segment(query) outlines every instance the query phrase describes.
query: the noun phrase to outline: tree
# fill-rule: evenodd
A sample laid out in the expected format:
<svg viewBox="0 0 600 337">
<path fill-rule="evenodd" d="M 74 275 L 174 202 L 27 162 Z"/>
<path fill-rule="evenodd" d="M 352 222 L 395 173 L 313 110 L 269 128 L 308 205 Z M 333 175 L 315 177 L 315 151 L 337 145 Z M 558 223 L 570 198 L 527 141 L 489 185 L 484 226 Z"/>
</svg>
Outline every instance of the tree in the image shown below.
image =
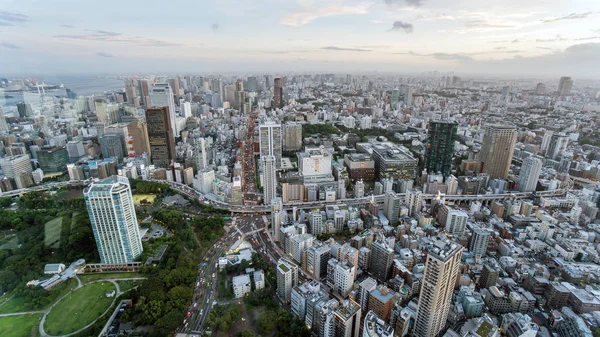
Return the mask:
<svg viewBox="0 0 600 337">
<path fill-rule="evenodd" d="M 256 334 L 254 331 L 250 330 L 243 330 L 239 332 L 238 332 L 236 336 L 239 337 L 260 337 L 260 335 Z"/>
</svg>

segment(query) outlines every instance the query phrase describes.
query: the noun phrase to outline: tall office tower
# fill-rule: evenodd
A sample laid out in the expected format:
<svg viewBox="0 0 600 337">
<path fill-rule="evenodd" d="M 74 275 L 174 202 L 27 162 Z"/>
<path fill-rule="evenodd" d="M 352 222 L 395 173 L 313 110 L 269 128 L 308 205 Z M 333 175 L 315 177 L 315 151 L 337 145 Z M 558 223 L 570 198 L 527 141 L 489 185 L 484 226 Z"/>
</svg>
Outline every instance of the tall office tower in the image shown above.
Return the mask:
<svg viewBox="0 0 600 337">
<path fill-rule="evenodd" d="M 118 134 L 110 133 L 111 134 L 106 134 L 98 138 L 99 143 L 102 151 L 103 158 L 116 158 L 117 162 L 121 162 L 125 155 L 123 149 L 124 145 L 122 137 Z"/>
<path fill-rule="evenodd" d="M 180 105 L 181 116 L 187 119 L 188 118 L 192 116 L 191 105 L 191 103 L 189 102 L 181 102 Z"/>
<path fill-rule="evenodd" d="M 428 138 L 428 142 L 426 147 L 425 160 L 424 166 L 428 174 L 442 174 L 446 178 L 451 175 L 452 161 L 455 138 L 457 132 L 458 126 L 457 122 L 443 121 L 432 121 L 429 123 Z"/>
<path fill-rule="evenodd" d="M 310 229 L 312 234 L 317 235 L 322 234 L 327 232 L 323 219 L 323 215 L 320 210 L 321 209 L 316 208 L 310 212 L 308 220 L 309 220 Z"/>
<path fill-rule="evenodd" d="M 561 77 L 559 82 L 558 93 L 561 96 L 565 96 L 570 94 L 572 88 L 573 82 L 571 78 L 572 77 Z"/>
<path fill-rule="evenodd" d="M 546 153 L 546 157 L 555 160 L 559 158 L 567 148 L 569 140 L 569 137 L 563 133 L 553 134 L 550 139 Z"/>
<path fill-rule="evenodd" d="M 327 275 L 327 270 L 328 262 L 331 256 L 331 250 L 329 245 L 319 244 L 321 243 L 317 243 L 307 249 L 307 270 L 315 279 L 320 281 L 324 279 Z"/>
<path fill-rule="evenodd" d="M 528 157 L 523 161 L 520 172 L 518 182 L 520 192 L 531 192 L 535 191 L 540 174 L 543 164 L 541 160 L 537 158 L 532 157 Z"/>
<path fill-rule="evenodd" d="M 173 78 L 168 80 L 168 83 L 171 88 L 173 97 L 174 99 L 180 95 L 180 85 L 179 78 Z"/>
<path fill-rule="evenodd" d="M 387 281 L 390 275 L 394 254 L 393 250 L 390 248 L 384 240 L 378 240 L 373 242 L 371 246 L 371 264 L 370 269 L 372 274 L 375 278 L 381 282 Z"/>
<path fill-rule="evenodd" d="M 417 315 L 413 332 L 416 337 L 435 337 L 445 326 L 448 314 L 451 299 L 459 270 L 462 252 L 462 245 L 447 240 L 437 240 L 428 251 L 424 274 L 420 291 Z"/>
<path fill-rule="evenodd" d="M 31 175 L 33 171 L 30 160 L 30 156 L 27 154 L 22 155 L 8 156 L 0 158 L 0 167 L 1 167 L 5 177 L 13 179 L 22 174 L 26 174 Z"/>
<path fill-rule="evenodd" d="M 499 178 L 506 179 L 509 170 L 513 155 L 514 148 L 517 140 L 518 133 L 515 127 L 509 126 L 490 125 L 485 127 L 485 135 L 483 139 L 480 155 L 480 159 L 482 167 L 482 172 L 489 174 L 491 179 Z"/>
<path fill-rule="evenodd" d="M 483 266 L 479 280 L 479 285 L 481 289 L 490 287 L 496 285 L 499 279 L 499 275 L 501 270 L 500 268 L 491 264 L 487 263 Z"/>
<path fill-rule="evenodd" d="M 261 160 L 263 169 L 264 179 L 264 196 L 263 203 L 268 206 L 276 196 L 277 181 L 276 178 L 276 164 L 274 156 L 263 156 Z"/>
<path fill-rule="evenodd" d="M 468 218 L 468 214 L 465 211 L 454 209 L 449 210 L 446 220 L 445 231 L 450 235 L 457 236 L 462 236 L 465 232 L 466 226 L 466 222 Z"/>
<path fill-rule="evenodd" d="M 365 311 L 368 309 L 369 300 L 370 292 L 376 289 L 377 285 L 377 281 L 371 277 L 368 277 L 362 281 L 359 285 L 357 296 L 360 305 L 362 310 Z"/>
<path fill-rule="evenodd" d="M 132 105 L 138 105 L 139 101 L 138 102 L 137 84 L 137 80 L 133 79 L 127 79 L 123 82 L 125 82 L 125 90 L 126 94 L 127 102 L 128 103 Z"/>
<path fill-rule="evenodd" d="M 400 199 L 395 193 L 391 192 L 387 192 L 384 203 L 384 214 L 389 219 L 390 225 L 394 225 L 398 222 L 400 206 Z M 372 214 L 376 216 L 376 214 Z"/>
<path fill-rule="evenodd" d="M 273 104 L 273 108 L 278 109 L 279 109 L 283 108 L 284 104 L 283 95 L 283 83 L 282 78 L 279 78 L 279 77 L 274 79 L 274 93 Z"/>
<path fill-rule="evenodd" d="M 284 221 L 285 213 L 283 210 L 283 203 L 281 198 L 277 197 L 271 201 L 271 235 L 274 241 L 279 242 L 280 240 L 280 228 Z"/>
<path fill-rule="evenodd" d="M 473 234 L 470 240 L 469 251 L 475 256 L 484 256 L 487 250 L 488 243 L 490 238 L 491 234 L 488 230 L 478 226 L 473 229 Z"/>
<path fill-rule="evenodd" d="M 132 137 L 133 143 L 133 149 L 137 155 L 141 155 L 144 153 L 151 155 L 149 139 L 148 134 L 148 127 L 147 122 L 137 119 L 128 124 L 127 128 L 128 134 Z"/>
<path fill-rule="evenodd" d="M 244 90 L 243 80 L 238 80 L 235 85 L 234 101 L 235 105 L 234 108 L 241 111 L 244 104 L 245 104 L 246 100 L 246 93 Z"/>
<path fill-rule="evenodd" d="M 416 213 L 420 212 L 422 208 L 422 194 L 420 190 L 415 189 L 411 189 L 406 192 L 405 201 L 405 203 L 408 209 L 409 216 L 411 216 Z"/>
<path fill-rule="evenodd" d="M 368 305 L 368 309 L 373 311 L 386 322 L 389 321 L 392 312 L 394 301 L 395 292 L 391 290 L 384 286 L 380 286 L 371 291 L 369 295 Z"/>
<path fill-rule="evenodd" d="M 84 197 L 88 211 L 92 228 L 102 263 L 111 264 L 122 264 L 132 262 L 141 254 L 143 250 L 129 181 L 126 177 L 118 176 L 112 176 L 99 182 L 93 183 L 84 190 Z"/>
<path fill-rule="evenodd" d="M 0 108 L 0 132 L 5 131 L 3 132 L 9 131 L 9 127 L 1 107 Z"/>
<path fill-rule="evenodd" d="M 148 107 L 149 103 L 149 94 L 151 86 L 152 85 L 150 80 L 145 79 L 143 80 L 139 80 L 139 93 L 141 97 L 141 103 L 146 107 Z"/>
<path fill-rule="evenodd" d="M 106 121 L 109 119 L 106 102 L 103 101 L 105 100 L 99 99 L 95 99 L 94 101 L 94 105 L 96 114 L 98 121 Z"/>
<path fill-rule="evenodd" d="M 298 285 L 298 267 L 292 262 L 284 258 L 280 258 L 277 264 L 276 273 L 277 271 L 277 294 L 281 300 L 285 303 L 290 302 L 292 289 Z"/>
<path fill-rule="evenodd" d="M 536 85 L 535 94 L 537 95 L 541 95 L 545 94 L 546 90 L 546 88 L 545 84 L 540 82 Z"/>
<path fill-rule="evenodd" d="M 274 156 L 276 161 L 276 168 L 281 168 L 282 148 L 282 130 L 281 125 L 269 119 L 262 122 L 259 126 L 259 133 L 260 155 L 261 157 L 266 156 Z"/>
<path fill-rule="evenodd" d="M 23 118 L 31 116 L 33 116 L 34 112 L 30 103 L 20 102 L 18 103 L 17 104 L 17 108 L 19 115 L 19 117 Z"/>
<path fill-rule="evenodd" d="M 67 153 L 68 151 L 69 161 L 71 163 L 75 163 L 85 155 L 85 151 L 84 149 L 83 142 L 80 140 L 76 140 L 78 141 L 72 140 L 74 141 L 69 141 L 66 145 Z"/>
<path fill-rule="evenodd" d="M 391 102 L 391 106 L 392 110 L 398 109 L 397 108 L 398 104 L 400 91 L 398 88 L 396 88 L 392 90 Z"/>
<path fill-rule="evenodd" d="M 366 315 L 364 320 L 362 337 L 394 337 L 394 328 L 387 323 L 373 311 L 369 311 Z"/>
<path fill-rule="evenodd" d="M 541 141 L 540 151 L 546 153 L 550 144 L 551 139 L 553 135 L 553 131 L 550 130 L 546 130 L 543 135 L 542 142 Z"/>
<path fill-rule="evenodd" d="M 167 115 L 170 122 L 169 126 L 172 130 L 171 135 L 173 138 L 177 136 L 175 103 L 172 89 L 169 84 L 163 83 L 158 84 L 154 84 L 150 89 L 149 96 L 149 101 L 148 108 L 168 107 Z M 147 121 L 149 127 L 151 122 Z"/>
<path fill-rule="evenodd" d="M 173 130 L 169 114 L 169 107 L 154 107 L 146 109 L 146 118 L 152 163 L 156 166 L 162 168 L 168 168 L 171 164 L 172 161 L 176 159 L 175 145 L 174 143 Z"/>
<path fill-rule="evenodd" d="M 333 336 L 340 337 L 360 337 L 361 335 L 360 325 L 361 317 L 361 308 L 357 303 L 351 300 L 345 300 L 340 306 L 336 308 L 334 318 L 334 330 L 335 332 Z"/>
<path fill-rule="evenodd" d="M 302 124 L 295 122 L 288 122 L 282 126 L 283 128 L 283 151 L 299 151 L 302 147 Z"/>
</svg>

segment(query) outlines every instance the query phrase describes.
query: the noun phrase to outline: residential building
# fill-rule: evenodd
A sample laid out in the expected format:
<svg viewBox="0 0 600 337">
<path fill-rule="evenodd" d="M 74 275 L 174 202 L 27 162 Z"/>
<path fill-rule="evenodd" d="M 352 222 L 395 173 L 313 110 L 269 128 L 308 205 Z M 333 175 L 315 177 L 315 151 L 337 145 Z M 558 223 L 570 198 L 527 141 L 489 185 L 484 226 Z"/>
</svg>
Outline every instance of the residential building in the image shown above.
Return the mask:
<svg viewBox="0 0 600 337">
<path fill-rule="evenodd" d="M 259 135 L 260 157 L 275 156 L 276 166 L 277 169 L 281 168 L 282 148 L 282 129 L 281 124 L 269 119 L 268 119 L 261 122 L 259 126 Z"/>
<path fill-rule="evenodd" d="M 379 317 L 385 321 L 388 322 L 390 318 L 392 311 L 394 303 L 395 292 L 391 290 L 384 286 L 380 286 L 370 291 L 368 301 L 368 310 L 373 311 Z"/>
<path fill-rule="evenodd" d="M 373 311 L 369 311 L 366 315 L 364 320 L 362 337 L 394 337 L 394 329 L 384 320 L 375 313 Z"/>
<path fill-rule="evenodd" d="M 334 324 L 334 329 L 335 333 L 334 336 L 345 337 L 360 337 L 361 332 L 360 328 L 361 314 L 360 306 L 355 302 L 351 300 L 345 300 L 342 304 L 335 309 Z"/>
<path fill-rule="evenodd" d="M 264 180 L 263 178 L 264 186 L 263 190 L 264 192 L 263 204 L 268 205 L 276 198 L 277 181 L 276 176 L 276 158 L 273 156 L 265 156 L 261 158 L 263 170 Z"/>
<path fill-rule="evenodd" d="M 371 246 L 371 264 L 370 269 L 371 273 L 375 278 L 381 282 L 387 281 L 390 275 L 391 271 L 391 267 L 393 262 L 394 252 L 387 244 L 384 240 L 378 240 L 373 242 Z"/>
<path fill-rule="evenodd" d="M 242 275 L 240 275 L 232 277 L 232 283 L 234 295 L 234 298 L 241 298 L 245 296 L 246 294 L 251 292 L 251 284 L 250 275 L 246 274 Z"/>
<path fill-rule="evenodd" d="M 515 127 L 509 126 L 489 125 L 485 127 L 485 134 L 482 142 L 482 146 L 479 159 L 483 168 L 482 172 L 487 173 L 493 179 L 497 178 L 506 179 L 508 174 L 513 155 L 514 149 L 517 139 L 518 133 Z"/>
<path fill-rule="evenodd" d="M 470 239 L 469 250 L 474 256 L 481 256 L 479 257 L 485 256 L 487 250 L 488 244 L 491 234 L 489 230 L 477 226 L 473 228 L 472 235 Z"/>
<path fill-rule="evenodd" d="M 133 262 L 143 251 L 129 180 L 125 177 L 119 176 L 113 176 L 93 183 L 84 190 L 84 197 L 88 211 L 101 262 L 107 264 L 121 264 Z"/>
<path fill-rule="evenodd" d="M 535 191 L 538 181 L 543 164 L 541 160 L 533 157 L 529 157 L 524 159 L 521 166 L 521 170 L 519 174 L 519 180 L 518 184 L 520 192 L 531 192 Z"/>
<path fill-rule="evenodd" d="M 169 107 L 154 107 L 146 109 L 146 118 L 150 148 L 151 160 L 154 165 L 160 168 L 168 168 L 176 158 L 174 134 L 169 115 Z"/>
<path fill-rule="evenodd" d="M 465 211 L 454 209 L 450 209 L 447 216 L 445 226 L 445 232 L 451 235 L 456 236 L 460 236 L 465 233 L 467 218 L 468 220 L 468 215 Z"/>
<path fill-rule="evenodd" d="M 425 162 L 424 167 L 429 174 L 442 174 L 445 178 L 451 176 L 452 163 L 452 159 L 454 151 L 454 143 L 458 128 L 458 124 L 456 122 L 446 121 L 430 121 L 428 132 L 428 140 L 425 152 Z"/>
<path fill-rule="evenodd" d="M 283 151 L 299 151 L 302 147 L 302 139 L 303 141 L 302 132 L 302 124 L 295 122 L 288 122 L 282 126 L 283 128 Z"/>
<path fill-rule="evenodd" d="M 278 260 L 276 271 L 277 275 L 277 294 L 281 300 L 285 303 L 290 302 L 291 298 L 291 294 L 293 287 L 297 286 L 298 282 L 298 269 L 297 265 L 290 261 L 284 258 Z"/>
</svg>

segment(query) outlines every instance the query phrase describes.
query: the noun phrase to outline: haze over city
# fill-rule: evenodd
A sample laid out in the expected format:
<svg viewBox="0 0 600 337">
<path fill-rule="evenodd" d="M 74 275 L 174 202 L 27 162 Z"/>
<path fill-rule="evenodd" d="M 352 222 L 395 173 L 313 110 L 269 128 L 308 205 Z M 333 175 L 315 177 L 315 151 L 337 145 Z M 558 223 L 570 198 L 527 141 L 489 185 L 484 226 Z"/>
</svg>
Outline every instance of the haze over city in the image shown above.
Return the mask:
<svg viewBox="0 0 600 337">
<path fill-rule="evenodd" d="M 149 3 L 142 1 L 109 1 L 95 2 L 65 1 L 3 1 L 0 12 L 0 59 L 6 73 L 23 75 L 90 74 L 106 74 L 146 72 L 232 72 L 273 71 L 416 72 L 432 70 L 455 71 L 470 74 L 557 76 L 566 73 L 596 78 L 600 73 L 596 62 L 600 54 L 600 2 L 588 0 L 569 1 L 568 6 L 560 0 L 530 1 L 508 0 L 501 1 L 393 0 L 354 1 L 350 0 L 298 1 L 278 0 L 256 1 L 227 0 L 205 1 L 176 1 Z"/>
</svg>

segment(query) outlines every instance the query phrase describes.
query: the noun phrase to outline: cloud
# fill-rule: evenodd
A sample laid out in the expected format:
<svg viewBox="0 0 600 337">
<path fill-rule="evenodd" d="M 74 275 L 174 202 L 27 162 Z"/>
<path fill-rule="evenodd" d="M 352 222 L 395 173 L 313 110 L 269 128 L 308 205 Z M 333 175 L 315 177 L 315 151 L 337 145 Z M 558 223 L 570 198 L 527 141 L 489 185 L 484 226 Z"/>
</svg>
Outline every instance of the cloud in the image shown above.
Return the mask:
<svg viewBox="0 0 600 337">
<path fill-rule="evenodd" d="M 427 15 L 423 15 L 421 14 L 417 16 L 417 20 L 420 21 L 434 21 L 451 20 L 455 20 L 455 18 L 451 15 L 443 14 Z"/>
<path fill-rule="evenodd" d="M 294 12 L 284 17 L 280 21 L 281 24 L 294 27 L 301 26 L 320 18 L 340 15 L 361 14 L 367 14 L 369 9 L 373 4 L 373 2 L 363 2 L 356 5 L 348 5 L 332 4 L 324 7 L 316 8 L 306 8 L 306 9 Z"/>
<path fill-rule="evenodd" d="M 22 23 L 29 21 L 29 17 L 26 15 L 14 12 L 0 10 L 0 26 L 13 26 L 17 24 Z"/>
<path fill-rule="evenodd" d="M 521 41 L 518 39 L 514 39 L 512 40 L 500 40 L 492 41 L 492 43 L 518 43 Z"/>
<path fill-rule="evenodd" d="M 101 57 L 110 58 L 114 57 L 113 55 L 103 52 L 97 52 L 96 55 L 97 56 Z"/>
<path fill-rule="evenodd" d="M 462 61 L 460 62 L 474 61 L 471 57 L 465 54 L 455 53 L 417 53 L 412 51 L 406 52 L 394 53 L 392 54 L 408 55 L 426 57 L 431 57 L 438 60 L 451 61 Z"/>
<path fill-rule="evenodd" d="M 546 19 L 542 19 L 541 22 L 546 23 L 550 23 L 563 20 L 567 20 L 582 19 L 586 18 L 591 15 L 595 13 L 594 12 L 588 11 L 589 12 L 579 13 L 572 13 L 568 15 L 560 17 L 550 18 Z"/>
<path fill-rule="evenodd" d="M 563 37 L 559 35 L 557 35 L 553 38 L 543 39 L 536 39 L 536 42 L 542 43 L 546 43 L 562 41 L 567 41 L 568 39 Z"/>
<path fill-rule="evenodd" d="M 211 28 L 213 32 L 217 32 L 219 30 L 220 26 L 218 23 L 215 23 L 211 25 Z"/>
<path fill-rule="evenodd" d="M 10 49 L 22 49 L 21 47 L 12 43 L 8 42 L 2 42 L 1 44 L 0 42 L 0 46 Z"/>
<path fill-rule="evenodd" d="M 74 28 L 74 26 L 65 24 L 61 24 L 60 26 L 66 28 Z"/>
<path fill-rule="evenodd" d="M 576 38 L 573 40 L 578 41 L 582 41 L 591 40 L 600 39 L 600 36 L 594 36 L 592 37 L 588 37 Z"/>
<path fill-rule="evenodd" d="M 63 34 L 53 36 L 56 38 L 70 40 L 98 41 L 103 42 L 122 43 L 126 43 L 131 45 L 153 47 L 161 47 L 180 46 L 182 44 L 138 36 L 130 37 L 124 36 L 120 33 L 116 32 L 101 30 L 95 30 L 85 29 L 84 31 L 90 34 Z"/>
<path fill-rule="evenodd" d="M 465 23 L 465 27 L 470 28 L 512 28 L 516 27 L 516 25 L 508 22 L 499 21 L 479 20 L 472 20 Z"/>
<path fill-rule="evenodd" d="M 413 7 L 419 7 L 423 5 L 424 1 L 425 0 L 384 0 L 384 3 L 391 6 L 395 5 L 399 5 L 403 4 L 406 5 Z"/>
<path fill-rule="evenodd" d="M 380 20 L 371 20 L 368 22 L 375 24 L 381 24 L 385 23 L 384 21 Z"/>
<path fill-rule="evenodd" d="M 395 21 L 393 24 L 392 28 L 388 31 L 397 31 L 404 30 L 404 32 L 408 33 L 412 33 L 414 29 L 413 25 L 412 24 L 400 21 Z"/>
<path fill-rule="evenodd" d="M 351 48 L 332 46 L 328 46 L 321 48 L 321 49 L 327 50 L 340 51 L 344 51 L 363 52 L 370 52 L 371 50 L 372 49 L 356 48 Z"/>
</svg>

